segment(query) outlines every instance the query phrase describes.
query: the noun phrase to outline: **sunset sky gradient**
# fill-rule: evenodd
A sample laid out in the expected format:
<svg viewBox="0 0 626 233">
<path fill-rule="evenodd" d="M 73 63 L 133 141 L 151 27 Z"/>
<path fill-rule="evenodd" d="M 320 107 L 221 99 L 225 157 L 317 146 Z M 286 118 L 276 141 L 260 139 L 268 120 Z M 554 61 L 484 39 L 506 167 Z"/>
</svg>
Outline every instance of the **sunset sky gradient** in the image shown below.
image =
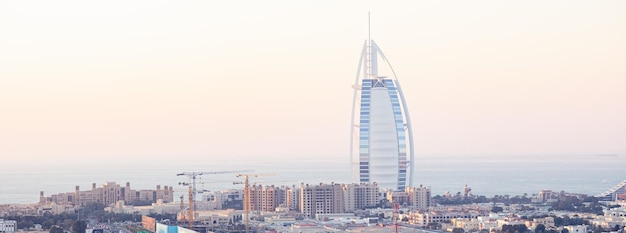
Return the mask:
<svg viewBox="0 0 626 233">
<path fill-rule="evenodd" d="M 95 1 L 1 1 L 0 6 L 0 153 L 4 163 L 54 163 L 108 161 L 170 161 L 182 159 L 217 160 L 247 159 L 251 160 L 317 158 L 348 162 L 352 90 L 362 44 L 367 37 L 367 11 L 371 12 L 372 36 L 395 68 L 403 88 L 412 119 L 417 159 L 439 156 L 503 156 L 589 154 L 626 154 L 626 2 L 622 1 Z"/>
</svg>

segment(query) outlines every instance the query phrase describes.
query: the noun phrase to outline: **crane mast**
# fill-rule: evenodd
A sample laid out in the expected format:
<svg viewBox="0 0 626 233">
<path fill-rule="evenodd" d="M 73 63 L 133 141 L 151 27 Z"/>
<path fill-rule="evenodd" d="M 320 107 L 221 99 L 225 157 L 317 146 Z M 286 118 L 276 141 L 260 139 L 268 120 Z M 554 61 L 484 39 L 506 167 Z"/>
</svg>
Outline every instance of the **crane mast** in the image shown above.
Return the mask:
<svg viewBox="0 0 626 233">
<path fill-rule="evenodd" d="M 198 172 L 186 172 L 178 173 L 177 176 L 188 176 L 190 180 L 190 184 L 192 188 L 193 196 L 195 197 L 196 193 L 196 179 L 203 175 L 224 174 L 234 173 L 249 172 L 253 172 L 253 170 L 233 170 L 229 171 L 218 171 Z M 194 197 L 194 200 L 195 202 L 195 198 Z"/>
<path fill-rule="evenodd" d="M 195 214 L 194 213 L 194 208 L 195 202 L 193 202 L 193 200 L 194 196 L 192 192 L 192 188 L 193 187 L 189 186 L 189 204 L 190 202 L 189 211 L 189 228 L 193 230 L 193 226 Z"/>
<path fill-rule="evenodd" d="M 195 216 L 194 209 L 198 209 L 196 207 L 195 195 L 196 197 L 196 179 L 200 176 L 204 175 L 221 174 L 235 173 L 248 172 L 253 172 L 253 170 L 233 170 L 229 171 L 220 171 L 198 172 L 186 172 L 178 173 L 177 176 L 188 176 L 190 181 L 189 183 L 183 182 L 179 182 L 179 185 L 184 185 L 189 186 L 189 194 L 188 192 L 189 200 L 189 228 L 193 230 L 194 214 Z M 182 199 L 181 197 L 181 208 L 182 206 Z"/>
<path fill-rule="evenodd" d="M 235 176 L 238 177 L 244 177 L 244 209 L 246 217 L 246 223 L 245 228 L 247 233 L 249 232 L 249 214 L 251 201 L 250 198 L 249 181 L 249 177 L 270 176 L 275 175 L 273 174 L 239 174 Z M 232 184 L 237 184 L 236 182 Z"/>
</svg>

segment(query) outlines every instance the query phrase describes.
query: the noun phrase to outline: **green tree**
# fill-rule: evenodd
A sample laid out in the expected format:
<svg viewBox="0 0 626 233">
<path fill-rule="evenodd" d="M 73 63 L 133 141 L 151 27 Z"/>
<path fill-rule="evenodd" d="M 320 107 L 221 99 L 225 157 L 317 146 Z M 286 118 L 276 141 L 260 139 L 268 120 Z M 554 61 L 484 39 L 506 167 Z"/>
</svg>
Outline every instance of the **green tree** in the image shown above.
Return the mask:
<svg viewBox="0 0 626 233">
<path fill-rule="evenodd" d="M 515 225 L 503 225 L 502 228 L 502 232 L 507 233 L 517 233 L 515 232 L 521 233 L 525 232 L 528 230 L 526 226 L 523 224 L 519 224 Z"/>
<path fill-rule="evenodd" d="M 622 226 L 618 225 L 615 225 L 613 229 L 613 231 L 618 231 L 622 229 Z"/>
<path fill-rule="evenodd" d="M 501 231 L 505 233 L 513 233 L 514 231 L 513 227 L 512 225 L 508 225 L 504 224 L 506 225 L 502 225 L 502 229 Z"/>
<path fill-rule="evenodd" d="M 454 228 L 452 232 L 453 233 L 464 233 L 465 232 L 463 228 Z"/>
<path fill-rule="evenodd" d="M 517 224 L 519 225 L 515 225 L 515 228 L 516 232 L 522 233 L 528 231 L 528 229 L 525 224 Z"/>
<path fill-rule="evenodd" d="M 541 224 L 538 224 L 535 229 L 535 233 L 545 233 L 546 228 L 545 225 Z"/>
<path fill-rule="evenodd" d="M 440 229 L 440 224 L 435 222 L 431 222 L 429 223 L 428 223 L 427 227 L 428 229 L 432 229 L 435 230 Z"/>
<path fill-rule="evenodd" d="M 54 221 L 51 219 L 47 219 L 43 221 L 42 224 L 42 228 L 45 229 L 49 229 L 54 225 Z"/>
<path fill-rule="evenodd" d="M 554 220 L 555 226 L 560 227 L 558 226 L 563 226 L 564 224 L 563 218 L 554 216 L 554 218 L 553 216 Z"/>
<path fill-rule="evenodd" d="M 70 218 L 62 218 L 62 221 L 58 221 L 60 222 L 56 224 L 59 225 L 64 229 L 70 229 L 72 227 L 74 220 L 73 220 Z"/>
<path fill-rule="evenodd" d="M 51 227 L 49 233 L 64 233 L 63 228 L 59 227 L 61 226 L 55 225 Z"/>
<path fill-rule="evenodd" d="M 28 220 L 22 220 L 17 223 L 17 228 L 20 229 L 26 229 L 24 230 L 34 227 L 34 223 L 32 221 Z"/>
<path fill-rule="evenodd" d="M 600 233 L 604 231 L 605 231 L 602 226 L 596 226 L 593 231 L 595 233 Z"/>
<path fill-rule="evenodd" d="M 72 225 L 72 232 L 75 233 L 85 233 L 86 231 L 87 225 L 85 221 L 79 220 L 78 221 L 74 221 L 74 223 Z"/>
<path fill-rule="evenodd" d="M 493 206 L 491 210 L 491 212 L 496 213 L 498 213 L 503 212 L 503 208 L 498 206 Z"/>
</svg>

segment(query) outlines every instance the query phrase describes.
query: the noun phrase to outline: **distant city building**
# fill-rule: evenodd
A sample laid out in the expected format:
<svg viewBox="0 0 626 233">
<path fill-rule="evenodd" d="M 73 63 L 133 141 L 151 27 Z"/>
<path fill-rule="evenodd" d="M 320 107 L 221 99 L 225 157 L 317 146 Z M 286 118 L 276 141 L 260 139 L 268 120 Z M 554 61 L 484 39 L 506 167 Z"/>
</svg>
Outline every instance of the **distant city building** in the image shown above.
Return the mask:
<svg viewBox="0 0 626 233">
<path fill-rule="evenodd" d="M 13 220 L 8 220 L 0 219 L 0 232 L 5 233 L 12 232 L 16 232 L 17 230 L 17 221 Z"/>
<path fill-rule="evenodd" d="M 162 189 L 160 185 L 157 185 L 156 190 L 134 190 L 130 188 L 130 183 L 126 182 L 126 186 L 122 187 L 114 182 L 106 182 L 100 187 L 96 187 L 95 183 L 92 184 L 91 190 L 80 191 L 79 186 L 76 186 L 74 192 L 55 194 L 45 198 L 43 190 L 40 193 L 40 199 L 39 204 L 44 205 L 53 203 L 57 205 L 74 205 L 83 206 L 92 203 L 100 203 L 106 205 L 112 205 L 120 201 L 131 204 L 136 201 L 139 201 L 155 203 L 157 200 L 161 200 L 165 203 L 173 202 L 173 188 L 166 186 Z"/>
<path fill-rule="evenodd" d="M 487 216 L 485 212 L 477 211 L 464 211 L 470 214 L 461 214 L 460 217 L 454 218 L 450 220 L 450 224 L 442 223 L 442 227 L 444 230 L 452 232 L 456 228 L 460 228 L 464 230 L 464 232 L 493 231 L 502 231 L 504 225 L 524 225 L 530 229 L 534 230 L 536 226 L 542 222 L 548 225 L 544 225 L 548 229 L 553 229 L 554 225 L 553 218 L 548 218 L 534 219 L 538 221 L 528 221 L 521 218 L 510 216 L 505 216 L 491 213 Z"/>
<path fill-rule="evenodd" d="M 198 210 L 218 210 L 223 208 L 223 206 L 227 200 L 227 196 L 222 193 L 218 191 L 218 192 L 207 193 L 202 195 L 201 200 L 195 202 L 196 206 L 195 208 Z M 188 205 L 186 207 L 183 201 L 180 202 L 184 204 L 181 208 L 181 210 L 187 207 Z"/>
<path fill-rule="evenodd" d="M 418 211 L 413 211 L 408 213 L 407 216 L 409 223 L 415 225 L 423 227 L 427 226 L 432 223 L 437 223 L 450 222 L 454 219 L 474 219 L 482 215 L 477 211 L 450 211 L 446 212 L 438 211 L 426 211 L 420 210 Z"/>
<path fill-rule="evenodd" d="M 528 228 L 534 230 L 538 225 L 542 225 L 547 229 L 555 229 L 556 227 L 553 217 L 545 217 L 543 218 L 535 218 L 531 221 L 526 221 L 525 224 Z"/>
<path fill-rule="evenodd" d="M 568 226 L 564 226 L 563 228 L 568 230 L 569 233 L 586 233 L 588 232 L 587 229 L 588 226 L 586 225 L 572 225 Z"/>
<path fill-rule="evenodd" d="M 379 203 L 379 194 L 380 190 L 376 183 L 350 184 L 343 184 L 344 204 L 344 211 L 350 213 L 360 209 L 371 208 L 375 206 Z"/>
<path fill-rule="evenodd" d="M 103 209 L 107 212 L 122 214 L 139 214 L 143 215 L 158 214 L 177 214 L 181 210 L 179 204 L 175 203 L 164 203 L 160 200 L 156 201 L 158 202 L 152 204 L 148 206 L 139 206 L 125 205 L 125 201 L 118 201 L 114 206 L 106 207 Z"/>
<path fill-rule="evenodd" d="M 498 228 L 498 230 L 502 230 L 503 226 L 506 225 L 524 225 L 526 224 L 526 220 L 518 217 L 505 217 L 505 218 L 497 220 Z"/>
<path fill-rule="evenodd" d="M 563 191 L 557 192 L 550 190 L 541 190 L 536 198 L 531 199 L 535 203 L 546 203 L 555 202 L 560 200 L 564 200 L 569 197 L 575 197 L 581 200 L 588 196 L 586 194 L 570 193 Z"/>
<path fill-rule="evenodd" d="M 624 227 L 626 224 L 626 207 L 622 207 L 610 209 L 608 210 L 604 210 L 604 214 L 601 216 L 596 216 L 590 223 L 593 225 L 602 227 L 605 229 L 612 229 L 618 226 Z"/>
<path fill-rule="evenodd" d="M 431 192 L 431 188 L 420 185 L 419 187 L 408 187 L 404 190 L 409 194 L 409 205 L 416 208 L 417 209 L 428 209 L 431 205 L 432 201 Z"/>
<path fill-rule="evenodd" d="M 50 203 L 42 204 L 38 206 L 36 214 L 42 216 L 47 214 L 51 214 L 56 215 L 54 214 L 70 213 L 74 213 L 77 209 L 78 206 L 75 206 L 71 204 L 57 204 L 53 202 Z"/>
<path fill-rule="evenodd" d="M 215 193 L 216 197 L 216 198 L 220 198 L 224 200 L 225 201 L 236 201 L 243 200 L 243 190 L 237 189 L 229 189 L 225 190 L 219 191 Z"/>
<path fill-rule="evenodd" d="M 626 200 L 626 180 L 624 180 L 610 189 L 600 194 L 594 196 L 600 198 L 601 200 L 608 201 L 622 200 Z"/>
<path fill-rule="evenodd" d="M 299 188 L 295 187 L 295 184 L 294 186 L 288 187 L 285 188 L 285 199 L 286 197 L 285 203 L 286 207 L 291 210 L 298 210 L 299 208 Z"/>
<path fill-rule="evenodd" d="M 456 218 L 451 220 L 452 229 L 453 228 L 460 228 L 464 229 L 465 232 L 475 232 L 482 229 L 480 229 L 481 225 L 480 222 L 475 219 L 460 218 Z"/>
<path fill-rule="evenodd" d="M 198 211 L 194 211 L 194 221 L 211 226 L 230 225 L 240 223 L 243 218 L 243 210 L 238 210 L 228 209 L 226 210 L 215 210 L 203 211 L 205 210 Z M 189 211 L 187 210 L 178 212 L 176 219 L 179 222 L 186 222 L 189 218 Z"/>
<path fill-rule="evenodd" d="M 376 182 L 381 189 L 398 191 L 403 190 L 408 186 L 412 186 L 413 168 L 411 164 L 413 160 L 413 150 L 411 125 L 406 102 L 399 82 L 390 64 L 376 43 L 368 38 L 363 47 L 357 75 L 354 86 L 351 134 L 351 148 L 352 172 L 356 183 L 363 183 Z M 379 76 L 378 58 L 383 60 L 389 67 L 390 76 Z"/>
<path fill-rule="evenodd" d="M 330 184 L 308 185 L 301 184 L 299 188 L 299 199 L 300 211 L 304 217 L 310 218 L 314 218 L 316 214 L 343 213 L 344 204 L 343 201 L 343 187 L 339 184 L 332 183 Z"/>
<path fill-rule="evenodd" d="M 559 192 L 554 192 L 551 190 L 543 190 L 539 192 L 538 197 L 539 202 L 555 202 L 559 200 L 560 194 Z"/>
<path fill-rule="evenodd" d="M 424 210 L 429 208 L 432 202 L 431 191 L 430 187 L 425 187 L 420 185 L 419 187 L 406 187 L 404 191 L 388 191 L 386 195 L 388 201 L 392 203 L 397 203 L 403 205 L 414 207 L 414 208 Z"/>
<path fill-rule="evenodd" d="M 274 185 L 268 186 L 254 185 L 249 187 L 250 199 L 249 197 L 251 210 L 255 211 L 274 212 L 277 207 L 285 203 L 285 190 L 278 187 L 272 186 Z"/>
<path fill-rule="evenodd" d="M 410 202 L 408 193 L 404 191 L 396 191 L 388 190 L 386 194 L 386 199 L 391 203 L 395 203 L 408 206 Z"/>
</svg>

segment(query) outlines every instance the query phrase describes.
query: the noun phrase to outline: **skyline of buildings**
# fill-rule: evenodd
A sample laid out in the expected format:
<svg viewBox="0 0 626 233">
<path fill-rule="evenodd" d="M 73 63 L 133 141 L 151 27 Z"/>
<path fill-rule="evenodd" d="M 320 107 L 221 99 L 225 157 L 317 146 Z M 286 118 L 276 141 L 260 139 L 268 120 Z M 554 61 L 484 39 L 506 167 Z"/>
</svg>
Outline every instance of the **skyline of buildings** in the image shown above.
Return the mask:
<svg viewBox="0 0 626 233">
<path fill-rule="evenodd" d="M 212 192 L 203 196 L 196 206 L 197 210 L 216 210 L 223 209 L 227 202 L 249 200 L 250 211 L 273 212 L 282 210 L 299 212 L 305 217 L 313 218 L 318 214 L 350 213 L 380 206 L 382 202 L 395 203 L 420 209 L 425 209 L 429 207 L 432 201 L 430 187 L 408 187 L 404 190 L 400 191 L 383 190 L 375 183 L 348 184 L 332 183 L 306 184 L 302 183 L 297 186 L 253 185 L 249 188 L 250 198 L 246 199 L 243 191 L 234 189 Z M 45 197 L 42 192 L 37 214 L 42 214 L 46 211 L 53 213 L 72 212 L 89 203 L 103 203 L 108 211 L 119 213 L 132 213 L 137 211 L 143 213 L 175 213 L 188 211 L 189 203 L 181 202 L 173 202 L 173 191 L 169 185 L 165 190 L 159 187 L 155 190 L 143 190 L 137 191 L 130 189 L 130 183 L 123 187 L 114 182 L 107 182 L 101 187 L 97 187 L 93 184 L 92 190 L 82 191 L 77 187 L 75 192 L 61 193 Z M 134 206 L 132 201 L 152 201 L 151 206 Z M 150 193 L 153 195 L 140 195 L 140 193 Z M 147 197 L 159 198 L 153 201 Z M 133 197 L 132 192 L 139 196 Z M 144 198 L 136 199 L 140 196 Z"/>
<path fill-rule="evenodd" d="M 115 204 L 119 201 L 123 201 L 130 204 L 137 201 L 154 203 L 161 199 L 165 203 L 169 203 L 174 201 L 173 196 L 173 187 L 165 185 L 162 189 L 161 185 L 157 185 L 155 189 L 137 190 L 131 189 L 130 182 L 126 182 L 125 187 L 115 182 L 105 182 L 101 187 L 97 187 L 96 183 L 92 183 L 91 189 L 81 191 L 79 186 L 75 186 L 75 191 L 71 192 L 54 194 L 46 197 L 44 191 L 40 191 L 39 204 L 42 205 L 52 204 L 61 205 L 84 206 L 93 203 L 99 203 L 106 206 Z"/>
<path fill-rule="evenodd" d="M 490 202 L 465 204 L 452 204 L 434 205 L 432 200 L 430 186 L 407 187 L 402 191 L 382 190 L 374 183 L 348 184 L 331 183 L 307 184 L 302 183 L 298 186 L 253 185 L 248 193 L 252 197 L 244 199 L 242 190 L 229 190 L 219 191 L 203 196 L 200 206 L 207 207 L 198 209 L 194 214 L 197 226 L 212 227 L 242 224 L 244 210 L 222 206 L 229 201 L 250 201 L 252 219 L 270 225 L 282 226 L 313 221 L 321 221 L 358 227 L 392 224 L 400 219 L 405 224 L 417 227 L 434 227 L 451 233 L 454 229 L 496 231 L 504 229 L 508 225 L 524 225 L 532 230 L 542 224 L 548 229 L 557 229 L 554 219 L 547 217 L 536 219 L 519 217 L 516 213 L 538 216 L 553 213 L 549 204 L 574 198 L 580 200 L 587 199 L 588 195 L 543 190 L 528 203 L 514 204 Z M 141 206 L 125 205 L 125 200 L 118 200 L 115 205 L 106 207 L 105 211 L 110 213 L 147 215 L 152 214 L 176 214 L 177 225 L 188 224 L 190 212 L 183 203 L 164 203 L 161 199 L 150 206 Z M 616 229 L 623 225 L 625 213 L 622 201 L 613 200 L 623 207 L 603 209 L 603 216 L 596 213 L 586 213 L 592 225 L 606 229 Z M 115 191 L 127 189 L 113 182 L 107 182 L 100 188 L 102 201 L 109 200 L 105 196 L 112 193 L 120 194 L 127 192 Z M 76 208 L 60 209 L 53 213 L 78 213 Z M 465 187 L 465 195 L 457 194 L 456 198 L 467 199 L 470 188 Z M 494 213 L 493 207 L 500 207 L 504 213 Z M 392 204 L 396 204 L 393 209 L 388 207 Z M 57 197 L 65 197 L 69 195 L 57 195 Z M 36 215 L 44 215 L 41 211 Z M 290 199 L 297 197 L 295 201 Z"/>
<path fill-rule="evenodd" d="M 412 129 L 410 118 L 405 98 L 395 72 L 380 48 L 370 37 L 364 43 L 354 85 L 352 113 L 350 154 L 352 163 L 353 182 L 375 182 L 383 189 L 402 190 L 413 185 L 413 164 L 414 153 Z M 379 57 L 388 65 L 391 77 L 379 75 L 378 61 Z"/>
</svg>

